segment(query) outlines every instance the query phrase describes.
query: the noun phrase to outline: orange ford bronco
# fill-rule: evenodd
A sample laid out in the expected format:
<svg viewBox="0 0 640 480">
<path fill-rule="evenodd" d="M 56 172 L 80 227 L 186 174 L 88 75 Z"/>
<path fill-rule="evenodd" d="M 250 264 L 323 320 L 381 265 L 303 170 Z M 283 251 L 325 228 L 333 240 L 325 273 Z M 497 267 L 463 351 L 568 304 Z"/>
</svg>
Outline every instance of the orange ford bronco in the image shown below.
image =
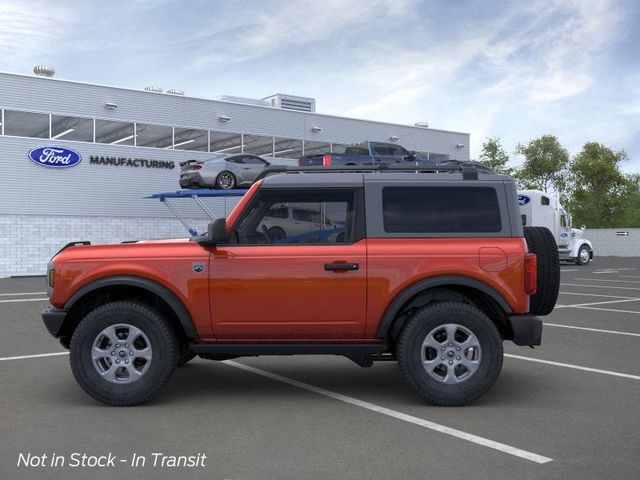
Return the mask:
<svg viewBox="0 0 640 480">
<path fill-rule="evenodd" d="M 469 164 L 429 171 L 417 166 L 368 171 L 355 168 L 269 167 L 229 214 L 210 223 L 206 234 L 186 239 L 96 245 L 75 241 L 52 258 L 47 277 L 51 305 L 42 315 L 48 331 L 70 350 L 70 364 L 76 380 L 89 395 L 109 405 L 137 405 L 149 399 L 167 383 L 176 367 L 195 357 L 222 360 L 243 356 L 307 354 L 344 355 L 365 368 L 380 360 L 396 360 L 408 384 L 421 398 L 438 405 L 463 405 L 485 394 L 495 382 L 502 368 L 504 339 L 527 347 L 541 344 L 542 322 L 537 316 L 549 314 L 556 303 L 559 285 L 559 262 L 553 235 L 545 228 L 522 227 L 515 184 L 510 177 L 480 171 Z"/>
</svg>

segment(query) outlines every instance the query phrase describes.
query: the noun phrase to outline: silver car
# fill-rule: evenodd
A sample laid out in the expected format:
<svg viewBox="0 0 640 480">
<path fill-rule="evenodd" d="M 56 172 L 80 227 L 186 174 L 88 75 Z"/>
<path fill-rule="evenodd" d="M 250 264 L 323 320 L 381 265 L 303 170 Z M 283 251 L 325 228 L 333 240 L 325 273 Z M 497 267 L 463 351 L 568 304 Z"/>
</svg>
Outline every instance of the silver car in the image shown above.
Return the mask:
<svg viewBox="0 0 640 480">
<path fill-rule="evenodd" d="M 208 160 L 201 161 L 197 160 L 191 160 L 180 163 L 181 168 L 180 183 L 181 188 L 207 188 L 230 189 L 243 186 L 250 186 L 261 171 L 271 164 L 258 156 L 245 154 L 238 154 L 234 155 L 220 155 Z"/>
</svg>

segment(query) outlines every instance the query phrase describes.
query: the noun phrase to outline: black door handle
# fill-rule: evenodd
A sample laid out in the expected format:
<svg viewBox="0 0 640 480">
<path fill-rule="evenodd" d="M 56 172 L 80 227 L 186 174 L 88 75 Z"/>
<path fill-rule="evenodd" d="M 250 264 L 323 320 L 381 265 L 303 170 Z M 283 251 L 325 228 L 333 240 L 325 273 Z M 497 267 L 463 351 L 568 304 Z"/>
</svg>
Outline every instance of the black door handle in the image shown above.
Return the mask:
<svg viewBox="0 0 640 480">
<path fill-rule="evenodd" d="M 324 267 L 326 271 L 338 271 L 345 270 L 350 271 L 359 270 L 359 263 L 325 263 Z"/>
</svg>

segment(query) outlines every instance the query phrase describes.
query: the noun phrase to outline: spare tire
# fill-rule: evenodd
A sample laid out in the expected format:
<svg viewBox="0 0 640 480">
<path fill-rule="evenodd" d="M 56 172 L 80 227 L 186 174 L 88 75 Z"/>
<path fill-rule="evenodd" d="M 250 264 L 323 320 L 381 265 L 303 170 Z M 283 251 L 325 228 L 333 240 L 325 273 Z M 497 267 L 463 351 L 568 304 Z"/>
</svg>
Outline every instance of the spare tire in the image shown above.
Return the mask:
<svg viewBox="0 0 640 480">
<path fill-rule="evenodd" d="M 560 282 L 560 268 L 558 250 L 553 234 L 547 227 L 524 227 L 524 234 L 528 247 L 528 252 L 536 254 L 537 258 L 537 290 L 535 294 L 530 297 L 530 314 L 535 315 L 547 315 L 552 312 L 558 297 Z"/>
</svg>

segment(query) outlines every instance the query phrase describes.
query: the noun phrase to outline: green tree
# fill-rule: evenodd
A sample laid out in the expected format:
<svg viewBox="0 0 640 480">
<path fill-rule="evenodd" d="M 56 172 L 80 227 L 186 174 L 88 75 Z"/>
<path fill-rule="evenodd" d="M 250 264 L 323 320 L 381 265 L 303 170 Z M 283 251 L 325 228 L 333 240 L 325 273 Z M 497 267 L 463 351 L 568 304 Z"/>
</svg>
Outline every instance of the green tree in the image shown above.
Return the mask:
<svg viewBox="0 0 640 480">
<path fill-rule="evenodd" d="M 587 142 L 582 148 L 579 154 L 575 156 L 571 164 L 571 196 L 570 207 L 577 224 L 586 224 L 590 226 L 604 228 L 622 226 L 628 219 L 630 204 L 630 195 L 637 186 L 637 178 L 635 185 L 633 178 L 626 177 L 620 170 L 619 163 L 628 159 L 627 155 L 624 150 L 615 151 L 599 142 Z"/>
<path fill-rule="evenodd" d="M 624 212 L 622 215 L 622 220 L 620 226 L 634 228 L 640 228 L 640 174 L 636 174 L 625 175 L 625 177 L 628 201 Z"/>
<path fill-rule="evenodd" d="M 479 157 L 478 161 L 498 173 L 510 175 L 513 175 L 514 169 L 506 165 L 509 163 L 509 157 L 503 147 L 499 138 L 497 137 L 486 137 L 482 147 L 482 151 Z"/>
<path fill-rule="evenodd" d="M 523 165 L 515 171 L 515 176 L 521 187 L 541 190 L 545 192 L 553 191 L 560 192 L 565 189 L 567 177 L 567 170 L 569 163 L 569 154 L 554 135 L 543 135 L 524 144 L 519 144 L 516 149 L 516 153 L 525 157 Z"/>
</svg>

